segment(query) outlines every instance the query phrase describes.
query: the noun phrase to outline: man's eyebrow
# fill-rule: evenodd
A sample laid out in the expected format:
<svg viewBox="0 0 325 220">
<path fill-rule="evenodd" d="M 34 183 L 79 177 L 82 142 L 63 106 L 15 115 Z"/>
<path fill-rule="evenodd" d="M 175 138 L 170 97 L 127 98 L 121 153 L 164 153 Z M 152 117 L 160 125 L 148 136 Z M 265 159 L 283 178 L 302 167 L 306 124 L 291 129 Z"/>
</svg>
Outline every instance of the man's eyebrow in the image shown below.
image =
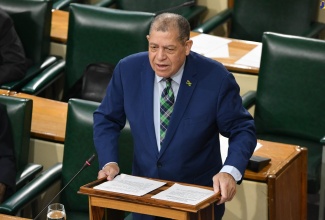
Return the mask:
<svg viewBox="0 0 325 220">
<path fill-rule="evenodd" d="M 174 45 L 168 45 L 166 46 L 162 46 L 165 48 L 172 48 L 170 47 L 175 48 L 177 47 Z"/>
</svg>

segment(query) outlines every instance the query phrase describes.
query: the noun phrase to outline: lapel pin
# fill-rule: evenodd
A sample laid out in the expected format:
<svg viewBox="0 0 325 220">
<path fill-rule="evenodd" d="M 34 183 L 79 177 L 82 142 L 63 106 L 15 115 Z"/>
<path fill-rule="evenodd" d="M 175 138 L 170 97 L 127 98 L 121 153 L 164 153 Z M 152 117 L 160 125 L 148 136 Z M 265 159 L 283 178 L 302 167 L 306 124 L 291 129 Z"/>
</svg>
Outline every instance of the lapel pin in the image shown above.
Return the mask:
<svg viewBox="0 0 325 220">
<path fill-rule="evenodd" d="M 188 80 L 187 79 L 186 83 L 189 87 L 190 86 L 193 84 Z"/>
</svg>

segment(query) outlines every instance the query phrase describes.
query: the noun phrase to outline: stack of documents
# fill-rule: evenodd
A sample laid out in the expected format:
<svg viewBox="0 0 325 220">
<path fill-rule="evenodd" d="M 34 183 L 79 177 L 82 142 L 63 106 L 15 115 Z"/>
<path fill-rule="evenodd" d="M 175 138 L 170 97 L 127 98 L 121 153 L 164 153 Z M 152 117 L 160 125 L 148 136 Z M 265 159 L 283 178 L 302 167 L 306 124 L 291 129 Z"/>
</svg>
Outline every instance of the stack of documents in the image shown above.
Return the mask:
<svg viewBox="0 0 325 220">
<path fill-rule="evenodd" d="M 204 56 L 211 58 L 229 58 L 229 54 L 228 43 L 232 41 L 231 40 L 220 37 L 215 36 L 206 34 L 201 34 L 191 38 L 193 42 L 193 46 L 192 46 L 191 50 Z"/>
<path fill-rule="evenodd" d="M 101 184 L 94 187 L 94 189 L 120 193 L 137 196 L 142 196 L 166 184 L 165 182 L 157 181 L 125 174 L 120 174 L 111 181 L 107 181 Z M 214 191 L 197 187 L 188 186 L 179 184 L 174 184 L 174 185 L 163 191 L 153 196 L 151 198 L 162 200 L 192 205 L 195 205 L 214 195 Z"/>
<path fill-rule="evenodd" d="M 121 174 L 117 176 L 111 181 L 108 181 L 94 187 L 94 189 L 97 189 L 107 191 L 120 193 L 132 195 L 137 196 L 142 196 L 166 184 L 165 182 L 162 182 L 148 179 L 134 176 L 125 174 Z"/>
</svg>

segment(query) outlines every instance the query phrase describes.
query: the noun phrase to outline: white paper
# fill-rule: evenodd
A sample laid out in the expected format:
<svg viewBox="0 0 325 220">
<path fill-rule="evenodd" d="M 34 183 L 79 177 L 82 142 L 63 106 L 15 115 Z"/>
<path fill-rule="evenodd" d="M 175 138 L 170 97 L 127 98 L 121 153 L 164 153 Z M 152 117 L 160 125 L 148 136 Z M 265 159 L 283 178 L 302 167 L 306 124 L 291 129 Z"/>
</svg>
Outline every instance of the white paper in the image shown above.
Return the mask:
<svg viewBox="0 0 325 220">
<path fill-rule="evenodd" d="M 219 134 L 220 147 L 221 151 L 221 155 L 223 163 L 224 163 L 226 158 L 228 154 L 228 146 L 229 148 L 228 138 L 225 137 Z M 262 143 L 261 145 L 258 141 L 256 147 L 254 151 L 258 150 L 261 146 L 262 148 Z"/>
<path fill-rule="evenodd" d="M 107 191 L 120 193 L 138 196 L 142 196 L 166 184 L 165 182 L 158 181 L 152 180 L 145 178 L 124 174 L 121 174 L 117 176 L 111 181 L 107 181 L 94 187 L 94 189 L 104 190 Z"/>
<path fill-rule="evenodd" d="M 214 58 L 225 58 L 229 57 L 229 53 L 228 44 L 231 40 L 220 37 L 215 36 L 206 34 L 201 34 L 191 38 L 192 39 L 193 43 L 191 50 L 200 54 L 207 57 Z"/>
<path fill-rule="evenodd" d="M 260 67 L 260 63 L 262 50 L 262 43 L 259 43 L 256 47 L 249 52 L 237 61 L 234 63 L 238 65 L 242 65 L 249 66 L 258 68 Z"/>
<path fill-rule="evenodd" d="M 152 198 L 157 199 L 175 202 L 192 205 L 195 205 L 214 195 L 214 191 L 197 187 L 183 185 L 175 183 L 174 185 L 170 187 L 166 190 L 159 193 L 153 196 L 152 197 Z"/>
</svg>

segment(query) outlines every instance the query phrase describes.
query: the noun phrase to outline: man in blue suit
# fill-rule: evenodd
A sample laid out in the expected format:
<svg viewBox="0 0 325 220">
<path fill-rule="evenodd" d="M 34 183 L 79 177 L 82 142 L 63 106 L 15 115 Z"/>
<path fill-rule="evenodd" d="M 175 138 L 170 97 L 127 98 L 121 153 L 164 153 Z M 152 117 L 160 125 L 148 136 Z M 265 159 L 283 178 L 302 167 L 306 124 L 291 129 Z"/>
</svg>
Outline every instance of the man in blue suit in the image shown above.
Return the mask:
<svg viewBox="0 0 325 220">
<path fill-rule="evenodd" d="M 215 219 L 221 219 L 224 213 L 224 202 L 229 201 L 233 198 L 236 192 L 236 183 L 240 183 L 249 160 L 256 146 L 256 140 L 254 122 L 250 114 L 243 108 L 238 86 L 232 74 L 227 71 L 222 64 L 190 51 L 193 42 L 190 38 L 190 25 L 184 17 L 169 13 L 164 13 L 157 16 L 152 23 L 147 37 L 149 44 L 149 51 L 135 54 L 122 59 L 115 68 L 112 79 L 109 84 L 104 99 L 94 114 L 94 140 L 99 159 L 101 169 L 98 174 L 98 178 L 106 177 L 111 180 L 119 173 L 118 160 L 118 140 L 120 132 L 128 119 L 134 142 L 133 175 L 208 186 L 213 186 L 215 193 L 220 191 L 222 196 L 215 209 Z M 228 155 L 223 165 L 220 150 L 219 133 L 229 138 L 229 146 Z M 164 130 L 167 126 L 167 131 L 161 130 L 161 106 L 165 105 L 169 121 L 163 125 Z M 168 92 L 167 105 L 160 103 L 161 95 L 171 79 L 171 87 Z M 133 219 L 159 219 L 154 217 L 134 214 Z"/>
</svg>

